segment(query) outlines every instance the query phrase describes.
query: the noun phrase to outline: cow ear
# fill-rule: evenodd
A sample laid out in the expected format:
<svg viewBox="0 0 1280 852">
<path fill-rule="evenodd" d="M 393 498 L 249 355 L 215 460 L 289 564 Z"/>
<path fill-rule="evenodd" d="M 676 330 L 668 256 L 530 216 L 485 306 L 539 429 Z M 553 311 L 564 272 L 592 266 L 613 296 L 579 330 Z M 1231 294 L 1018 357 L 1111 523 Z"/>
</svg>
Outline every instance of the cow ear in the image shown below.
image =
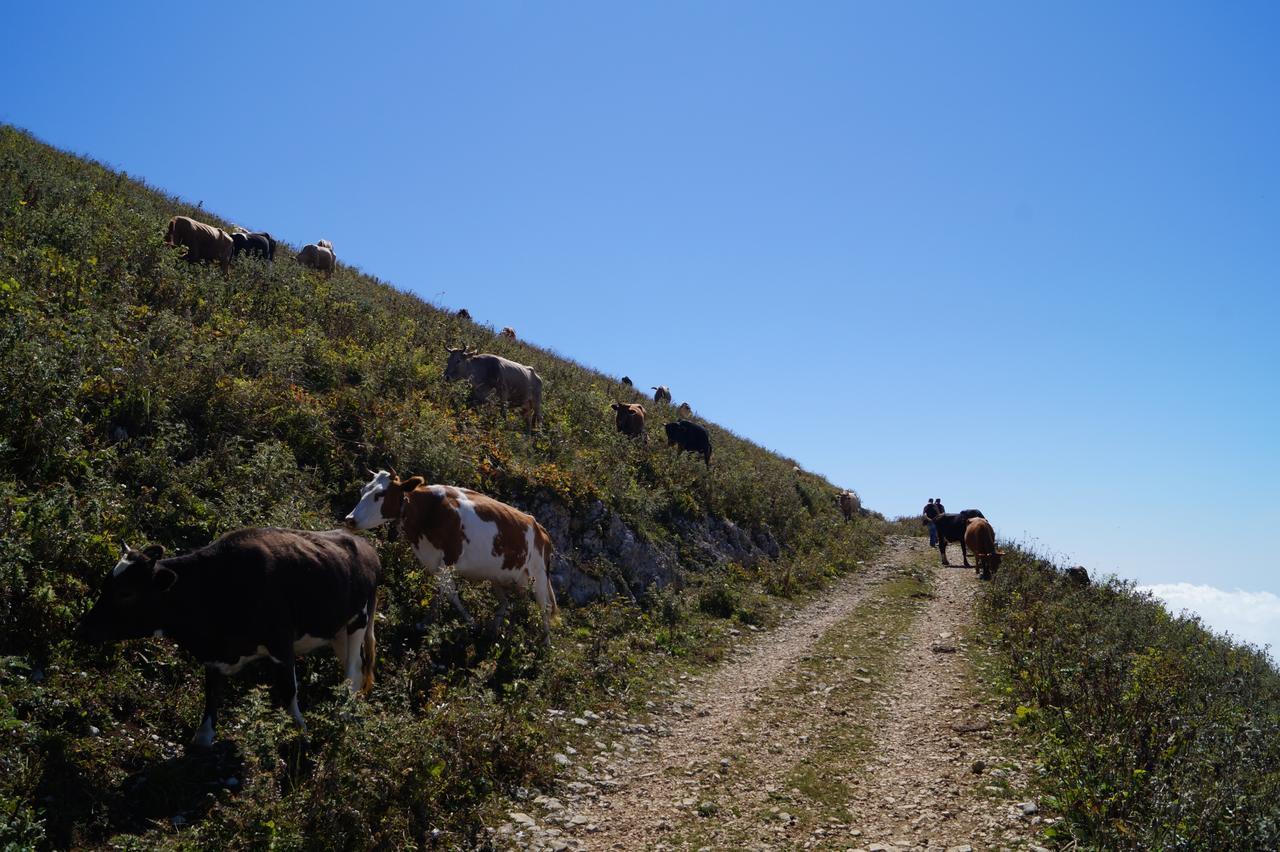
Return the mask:
<svg viewBox="0 0 1280 852">
<path fill-rule="evenodd" d="M 153 573 L 153 584 L 156 591 L 161 592 L 166 592 L 173 586 L 177 579 L 177 574 L 171 569 L 164 567 L 157 567 Z"/>
<path fill-rule="evenodd" d="M 142 551 L 143 555 L 152 561 L 157 561 L 164 556 L 165 550 L 163 546 L 158 544 L 153 544 L 148 546 Z"/>
<path fill-rule="evenodd" d="M 422 477 L 416 475 L 401 481 L 401 486 L 404 492 L 411 492 L 422 486 L 425 481 Z"/>
</svg>

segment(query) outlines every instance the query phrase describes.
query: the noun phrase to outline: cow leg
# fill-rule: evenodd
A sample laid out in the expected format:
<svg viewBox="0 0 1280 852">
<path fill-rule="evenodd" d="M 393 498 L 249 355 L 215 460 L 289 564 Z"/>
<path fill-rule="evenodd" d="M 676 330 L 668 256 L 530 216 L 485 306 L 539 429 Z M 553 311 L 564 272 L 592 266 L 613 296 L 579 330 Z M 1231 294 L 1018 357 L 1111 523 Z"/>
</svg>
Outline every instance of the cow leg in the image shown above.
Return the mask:
<svg viewBox="0 0 1280 852">
<path fill-rule="evenodd" d="M 438 583 L 441 591 L 446 594 L 454 607 L 464 619 L 468 626 L 474 626 L 474 621 L 462 603 L 453 583 L 453 566 L 447 566 L 438 573 Z"/>
<path fill-rule="evenodd" d="M 294 655 L 291 646 L 278 660 L 278 677 L 277 681 L 281 703 L 300 727 L 302 734 L 306 735 L 306 725 L 298 703 L 297 681 Z"/>
<path fill-rule="evenodd" d="M 946 553 L 946 547 L 947 543 L 945 537 L 940 532 L 938 539 L 937 546 L 941 555 L 941 564 L 944 566 L 949 566 Z"/>
<path fill-rule="evenodd" d="M 211 746 L 214 740 L 214 730 L 218 708 L 220 704 L 226 676 L 211 666 L 205 666 L 205 705 L 201 723 L 191 741 L 191 745 L 200 748 L 207 748 Z"/>
<path fill-rule="evenodd" d="M 967 549 L 963 537 L 962 537 L 960 541 L 962 552 L 962 559 L 964 567 L 971 567 L 967 560 Z"/>
<path fill-rule="evenodd" d="M 496 585 L 493 587 L 495 595 L 498 599 L 499 604 L 490 628 L 491 632 L 496 636 L 499 632 L 510 606 L 510 598 L 505 588 Z"/>
</svg>

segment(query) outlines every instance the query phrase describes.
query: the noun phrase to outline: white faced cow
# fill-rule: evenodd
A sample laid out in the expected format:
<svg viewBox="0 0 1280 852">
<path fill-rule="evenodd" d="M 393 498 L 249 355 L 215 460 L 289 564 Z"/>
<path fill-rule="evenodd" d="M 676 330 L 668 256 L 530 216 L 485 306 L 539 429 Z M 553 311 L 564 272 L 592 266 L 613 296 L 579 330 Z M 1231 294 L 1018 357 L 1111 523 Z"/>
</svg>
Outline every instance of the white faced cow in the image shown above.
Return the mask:
<svg viewBox="0 0 1280 852">
<path fill-rule="evenodd" d="M 450 381 L 466 378 L 472 384 L 472 402 L 482 403 L 495 391 L 501 404 L 518 408 L 523 412 L 527 429 L 531 432 L 539 425 L 542 396 L 542 381 L 533 368 L 496 355 L 476 352 L 465 347 L 459 348 L 445 347 L 449 354 L 443 378 Z"/>
<path fill-rule="evenodd" d="M 298 704 L 294 655 L 306 654 L 326 644 L 334 648 L 351 690 L 365 692 L 372 686 L 375 649 L 374 624 L 380 563 L 376 552 L 368 541 L 343 531 L 314 532 L 272 528 L 248 528 L 232 532 L 189 554 L 163 559 L 164 548 L 156 544 L 139 551 L 127 547 L 107 578 L 97 601 L 78 626 L 77 639 L 97 642 L 156 636 L 169 637 L 206 666 L 204 715 L 192 744 L 204 747 L 211 745 L 224 676 L 236 673 L 253 660 L 268 658 L 277 666 L 280 699 L 305 732 L 305 724 Z"/>
<path fill-rule="evenodd" d="M 531 588 L 542 614 L 545 641 L 549 644 L 551 618 L 559 612 L 548 573 L 554 547 L 547 532 L 532 516 L 470 489 L 437 484 L 428 486 L 419 475 L 402 480 L 394 473 L 382 470 L 362 489 L 360 501 L 344 519 L 348 529 L 363 530 L 398 521 L 406 539 L 424 566 L 437 577 L 439 585 L 468 624 L 473 623 L 451 583 L 451 572 L 468 581 L 489 581 L 501 603 L 493 624 L 499 625 L 509 606 L 507 590 Z"/>
</svg>

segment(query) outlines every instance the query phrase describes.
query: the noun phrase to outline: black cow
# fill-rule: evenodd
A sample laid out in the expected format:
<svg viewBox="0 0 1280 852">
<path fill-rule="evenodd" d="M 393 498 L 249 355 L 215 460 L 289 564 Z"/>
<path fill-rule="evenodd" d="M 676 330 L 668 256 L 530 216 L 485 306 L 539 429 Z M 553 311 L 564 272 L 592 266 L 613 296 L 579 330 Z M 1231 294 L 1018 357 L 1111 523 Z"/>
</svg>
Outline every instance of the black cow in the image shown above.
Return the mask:
<svg viewBox="0 0 1280 852">
<path fill-rule="evenodd" d="M 711 447 L 708 433 L 705 428 L 698 424 L 681 419 L 676 422 L 664 424 L 669 446 L 678 445 L 681 452 L 688 451 L 702 455 L 708 469 L 711 455 Z"/>
<path fill-rule="evenodd" d="M 1065 577 L 1074 584 L 1080 586 L 1089 586 L 1090 580 L 1087 569 L 1082 566 L 1073 566 L 1065 569 Z"/>
<path fill-rule="evenodd" d="M 242 253 L 246 253 L 260 257 L 269 262 L 273 262 L 276 242 L 269 233 L 263 232 L 250 233 L 238 232 L 231 235 L 234 244 L 233 251 L 233 257 Z"/>
<path fill-rule="evenodd" d="M 343 531 L 314 532 L 272 528 L 248 528 L 234 531 L 187 555 L 163 558 L 164 548 L 156 544 L 139 551 L 127 548 L 105 582 L 97 601 L 80 623 L 76 638 L 97 642 L 166 635 L 206 666 L 204 715 L 192 743 L 203 748 L 211 745 L 225 675 L 233 674 L 255 659 L 268 658 L 277 665 L 280 700 L 305 732 L 305 724 L 298 706 L 294 658 L 327 644 L 334 648 L 352 691 L 366 692 L 372 686 L 375 649 L 374 629 L 380 561 L 370 542 Z"/>
<path fill-rule="evenodd" d="M 935 516 L 933 520 L 938 536 L 937 546 L 941 554 L 943 566 L 949 565 L 946 554 L 946 545 L 950 542 L 959 542 L 962 549 L 962 559 L 965 567 L 971 567 L 967 560 L 967 551 L 964 540 L 964 534 L 970 519 L 980 517 L 985 518 L 982 512 L 976 509 L 970 509 L 955 513 L 943 513 Z"/>
</svg>

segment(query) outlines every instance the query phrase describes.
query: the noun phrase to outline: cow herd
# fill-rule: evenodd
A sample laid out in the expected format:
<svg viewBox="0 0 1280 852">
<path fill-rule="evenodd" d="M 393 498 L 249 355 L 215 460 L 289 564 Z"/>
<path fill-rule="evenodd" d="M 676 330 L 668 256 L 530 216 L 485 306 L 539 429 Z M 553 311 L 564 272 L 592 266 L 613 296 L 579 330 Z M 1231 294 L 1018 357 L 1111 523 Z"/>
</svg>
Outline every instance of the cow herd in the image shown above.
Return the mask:
<svg viewBox="0 0 1280 852">
<path fill-rule="evenodd" d="M 269 263 L 274 261 L 277 242 L 268 232 L 250 232 L 234 227 L 230 233 L 218 227 L 184 216 L 174 216 L 169 221 L 164 240 L 166 246 L 184 249 L 182 257 L 190 263 L 217 262 L 224 273 L 228 271 L 232 260 L 240 254 L 259 257 Z M 331 241 L 321 239 L 317 243 L 306 245 L 294 258 L 299 264 L 331 276 L 336 267 L 336 258 Z"/>
<path fill-rule="evenodd" d="M 126 545 L 77 631 L 77 637 L 90 643 L 165 635 L 205 666 L 205 708 L 192 744 L 211 746 L 225 677 L 262 658 L 274 664 L 277 699 L 305 732 L 298 696 L 295 658 L 327 645 L 334 650 L 350 691 L 364 693 L 372 687 L 376 644 L 375 633 L 381 565 L 373 545 L 354 533 L 390 523 L 398 528 L 418 559 L 468 624 L 474 623 L 453 586 L 453 577 L 489 584 L 500 602 L 491 629 L 500 630 L 512 592 L 531 591 L 541 615 L 545 643 L 558 610 L 549 574 L 554 549 L 549 534 L 531 515 L 476 491 L 373 470 L 354 507 L 343 518 L 344 529 L 319 532 L 273 528 L 241 528 L 183 556 L 166 556 L 160 544 L 136 550 Z M 541 424 L 542 381 L 533 367 L 467 347 L 446 347 L 445 380 L 469 382 L 472 403 L 493 399 L 520 412 L 530 433 Z M 277 243 L 268 233 L 228 232 L 184 216 L 171 218 L 164 243 L 184 249 L 189 262 L 218 262 L 225 271 L 236 254 L 246 253 L 273 262 Z M 992 529 L 978 509 L 950 515 L 932 498 L 923 513 L 946 566 L 946 543 L 960 542 L 965 565 L 972 550 L 984 580 L 1000 564 Z M 682 417 L 664 425 L 668 445 L 701 457 L 709 469 L 712 451 L 706 428 Z M 638 402 L 613 403 L 616 431 L 647 443 L 645 407 Z M 331 242 L 321 240 L 302 249 L 296 260 L 329 276 L 337 265 Z M 846 490 L 836 497 L 846 522 L 861 508 L 856 494 Z M 655 403 L 672 405 L 667 386 L 656 386 Z M 507 327 L 502 335 L 513 340 L 516 332 Z"/>
</svg>

